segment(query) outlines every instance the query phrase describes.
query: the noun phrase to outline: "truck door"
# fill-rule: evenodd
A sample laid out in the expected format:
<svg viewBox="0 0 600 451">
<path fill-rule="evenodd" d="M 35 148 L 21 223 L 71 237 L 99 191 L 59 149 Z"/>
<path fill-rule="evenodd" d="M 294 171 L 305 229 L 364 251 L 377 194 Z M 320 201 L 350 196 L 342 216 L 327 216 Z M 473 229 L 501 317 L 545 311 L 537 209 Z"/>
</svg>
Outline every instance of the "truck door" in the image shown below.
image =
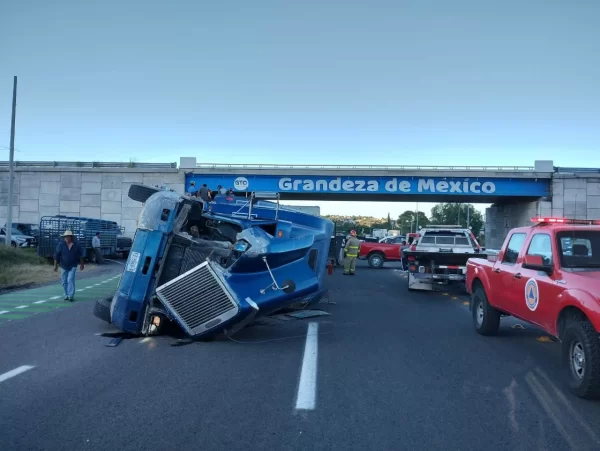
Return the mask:
<svg viewBox="0 0 600 451">
<path fill-rule="evenodd" d="M 557 298 L 563 288 L 555 282 L 554 273 L 550 276 L 541 271 L 523 268 L 521 258 L 516 268 L 514 293 L 516 297 L 519 316 L 526 320 L 538 325 L 547 330 L 551 330 L 553 318 L 557 317 Z M 545 264 L 552 264 L 555 253 L 551 234 L 541 232 L 533 235 L 524 255 L 532 255 L 541 256 Z"/>
<path fill-rule="evenodd" d="M 494 305 L 510 313 L 519 314 L 515 311 L 517 302 L 514 296 L 514 291 L 516 268 L 518 257 L 523 247 L 527 234 L 523 232 L 516 232 L 511 235 L 503 254 L 501 260 L 496 261 L 492 269 L 491 278 L 491 286 L 501 288 L 495 293 L 487 293 Z"/>
</svg>

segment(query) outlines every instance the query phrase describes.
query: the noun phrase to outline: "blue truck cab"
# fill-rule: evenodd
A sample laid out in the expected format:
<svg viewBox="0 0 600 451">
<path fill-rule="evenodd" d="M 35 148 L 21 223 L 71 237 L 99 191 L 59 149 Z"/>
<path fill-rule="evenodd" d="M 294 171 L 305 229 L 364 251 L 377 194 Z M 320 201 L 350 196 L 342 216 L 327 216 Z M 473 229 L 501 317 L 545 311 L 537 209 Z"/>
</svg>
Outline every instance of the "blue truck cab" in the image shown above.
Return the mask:
<svg viewBox="0 0 600 451">
<path fill-rule="evenodd" d="M 158 190 L 133 184 L 129 194 L 132 199 L 144 202 L 133 243 L 118 288 L 110 304 L 107 320 L 123 332 L 139 335 L 157 334 L 165 322 L 175 322 L 190 338 L 236 332 L 258 316 L 269 314 L 295 303 L 313 303 L 324 293 L 325 275 L 333 222 L 279 205 L 279 196 L 275 193 L 253 193 L 247 198 L 217 197 L 214 202 L 205 203 L 200 199 L 165 190 Z M 260 199 L 273 198 L 275 202 Z"/>
</svg>

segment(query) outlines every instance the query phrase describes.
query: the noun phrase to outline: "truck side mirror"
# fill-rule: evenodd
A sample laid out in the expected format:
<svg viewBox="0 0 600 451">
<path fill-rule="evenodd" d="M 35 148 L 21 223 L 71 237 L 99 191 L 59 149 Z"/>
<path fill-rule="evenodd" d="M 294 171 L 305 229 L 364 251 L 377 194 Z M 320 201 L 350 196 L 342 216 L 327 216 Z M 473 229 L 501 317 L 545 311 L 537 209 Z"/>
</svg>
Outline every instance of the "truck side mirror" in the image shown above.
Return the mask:
<svg viewBox="0 0 600 451">
<path fill-rule="evenodd" d="M 544 263 L 542 256 L 538 255 L 525 255 L 524 259 L 522 264 L 523 268 L 535 270 L 544 272 L 549 275 L 553 273 L 553 264 L 548 265 Z"/>
</svg>

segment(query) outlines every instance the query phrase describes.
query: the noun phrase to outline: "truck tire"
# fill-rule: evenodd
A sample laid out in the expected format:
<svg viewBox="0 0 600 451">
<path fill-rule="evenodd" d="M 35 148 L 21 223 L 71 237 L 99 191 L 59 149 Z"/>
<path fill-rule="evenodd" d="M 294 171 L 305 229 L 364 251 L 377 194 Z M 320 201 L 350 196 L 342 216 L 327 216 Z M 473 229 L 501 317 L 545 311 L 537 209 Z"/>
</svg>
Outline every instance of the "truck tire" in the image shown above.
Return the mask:
<svg viewBox="0 0 600 451">
<path fill-rule="evenodd" d="M 112 322 L 111 321 L 110 313 L 110 309 L 112 298 L 108 298 L 106 299 L 101 299 L 97 300 L 94 309 L 94 316 L 108 323 Z"/>
<path fill-rule="evenodd" d="M 567 369 L 569 380 L 569 387 L 574 394 L 579 397 L 589 399 L 596 399 L 600 398 L 600 337 L 590 322 L 584 319 L 570 321 L 567 325 L 562 340 L 563 361 Z"/>
<path fill-rule="evenodd" d="M 384 264 L 384 255 L 378 252 L 376 252 L 369 255 L 368 260 L 369 267 L 373 268 L 378 269 L 382 268 Z"/>
<path fill-rule="evenodd" d="M 500 312 L 491 306 L 490 306 L 483 288 L 484 287 L 478 286 L 472 295 L 472 315 L 475 328 L 478 333 L 485 336 L 496 334 L 499 328 L 500 320 Z"/>
</svg>

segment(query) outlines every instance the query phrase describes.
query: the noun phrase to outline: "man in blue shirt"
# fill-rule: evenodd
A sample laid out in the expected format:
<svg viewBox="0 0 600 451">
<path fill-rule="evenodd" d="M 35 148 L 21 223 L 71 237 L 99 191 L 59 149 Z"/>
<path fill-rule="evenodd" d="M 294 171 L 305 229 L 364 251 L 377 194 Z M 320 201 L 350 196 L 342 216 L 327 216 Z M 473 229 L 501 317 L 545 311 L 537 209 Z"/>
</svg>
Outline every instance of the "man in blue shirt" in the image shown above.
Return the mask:
<svg viewBox="0 0 600 451">
<path fill-rule="evenodd" d="M 74 238 L 72 231 L 66 230 L 63 235 L 64 240 L 57 245 L 54 255 L 54 271 L 57 271 L 60 265 L 61 271 L 62 284 L 65 295 L 64 300 L 72 302 L 74 300 L 75 284 L 75 276 L 78 264 L 81 271 L 84 269 L 84 250 Z"/>
</svg>

